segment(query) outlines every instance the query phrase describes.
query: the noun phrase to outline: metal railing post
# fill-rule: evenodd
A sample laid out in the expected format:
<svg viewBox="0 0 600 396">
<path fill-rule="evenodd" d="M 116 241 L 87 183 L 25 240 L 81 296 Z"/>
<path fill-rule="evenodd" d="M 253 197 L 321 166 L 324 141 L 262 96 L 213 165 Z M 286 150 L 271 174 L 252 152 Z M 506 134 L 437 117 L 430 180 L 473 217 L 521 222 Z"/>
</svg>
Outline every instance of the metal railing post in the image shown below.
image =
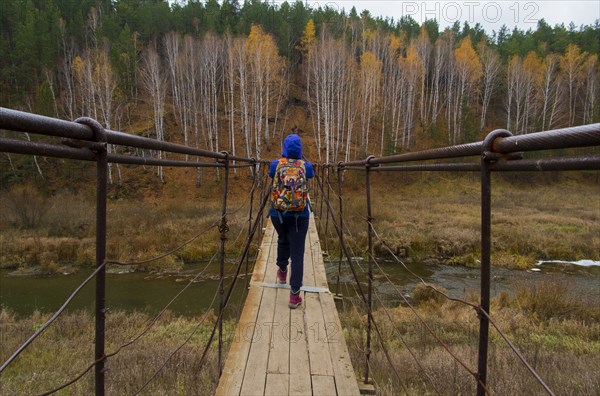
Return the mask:
<svg viewBox="0 0 600 396">
<path fill-rule="evenodd" d="M 340 252 L 338 266 L 338 270 L 336 284 L 336 295 L 339 296 L 340 279 L 341 273 L 341 268 L 343 253 L 342 247 L 344 243 L 343 238 L 343 225 L 344 227 L 343 218 L 343 210 L 342 187 L 342 177 L 341 175 L 342 169 L 340 164 L 338 164 L 337 172 L 338 180 L 338 190 L 339 212 L 340 246 Z"/>
<path fill-rule="evenodd" d="M 108 170 L 107 151 L 107 139 L 105 130 L 96 120 L 86 117 L 80 117 L 75 122 L 86 125 L 93 131 L 94 137 L 97 143 L 92 148 L 97 157 L 96 161 L 97 165 L 97 186 L 96 209 L 96 268 L 103 266 L 106 258 L 107 204 L 107 186 L 108 182 L 107 177 Z M 103 396 L 105 393 L 105 335 L 106 299 L 105 295 L 106 291 L 106 275 L 105 266 L 96 274 L 95 310 L 95 396 Z"/>
<path fill-rule="evenodd" d="M 370 160 L 375 157 L 371 156 L 367 160 L 365 166 L 366 172 L 365 176 L 366 186 L 367 216 L 368 234 L 368 286 L 367 305 L 368 315 L 367 330 L 365 370 L 365 374 L 364 383 L 367 384 L 369 379 L 369 363 L 371 351 L 371 339 L 372 317 L 372 283 L 373 275 L 372 277 L 373 261 L 373 242 L 372 221 L 370 175 L 370 169 L 371 167 Z"/>
<path fill-rule="evenodd" d="M 253 176 L 252 189 L 250 195 L 250 199 L 248 225 L 248 234 L 249 236 L 252 229 L 253 212 L 253 208 L 254 194 L 257 186 L 257 182 L 258 178 L 257 176 L 258 170 L 256 162 L 251 169 Z M 248 276 L 249 262 L 249 254 L 246 258 L 245 267 L 245 285 L 246 289 L 249 289 L 249 280 Z"/>
<path fill-rule="evenodd" d="M 511 136 L 510 132 L 503 130 L 495 130 L 488 135 L 484 141 L 481 157 L 481 250 L 480 309 L 489 315 L 490 301 L 491 245 L 491 171 L 490 167 L 491 163 L 498 159 L 498 154 L 493 152 L 493 143 L 496 138 Z M 487 382 L 487 361 L 489 337 L 489 321 L 486 315 L 479 315 L 480 324 L 479 335 L 478 366 L 478 372 L 477 395 L 482 396 L 486 394 L 485 386 Z"/>
<path fill-rule="evenodd" d="M 330 167 L 326 165 L 326 184 L 328 188 L 327 188 L 326 192 L 323 197 L 325 199 L 329 202 L 330 196 Z M 324 235 L 326 245 L 327 243 L 328 233 L 329 213 L 326 209 L 326 217 Z"/>
<path fill-rule="evenodd" d="M 321 220 L 322 216 L 324 200 L 325 200 L 325 191 L 324 188 L 322 192 L 321 190 L 321 195 L 319 201 L 319 221 Z M 324 166 L 320 166 L 321 174 L 321 179 L 323 182 L 323 187 L 325 183 L 325 181 L 324 183 L 325 177 L 325 168 Z"/>
<path fill-rule="evenodd" d="M 219 289 L 220 299 L 218 323 L 218 363 L 219 377 L 221 376 L 223 367 L 222 357 L 223 339 L 223 318 L 225 302 L 224 287 L 225 250 L 225 243 L 227 238 L 226 234 L 228 230 L 227 220 L 226 216 L 227 212 L 227 197 L 229 177 L 229 164 L 228 153 L 224 151 L 225 157 L 224 161 L 225 165 L 225 177 L 223 191 L 222 203 L 221 222 L 219 226 L 221 244 L 220 242 L 220 254 L 221 258 L 220 263 L 220 278 Z"/>
</svg>

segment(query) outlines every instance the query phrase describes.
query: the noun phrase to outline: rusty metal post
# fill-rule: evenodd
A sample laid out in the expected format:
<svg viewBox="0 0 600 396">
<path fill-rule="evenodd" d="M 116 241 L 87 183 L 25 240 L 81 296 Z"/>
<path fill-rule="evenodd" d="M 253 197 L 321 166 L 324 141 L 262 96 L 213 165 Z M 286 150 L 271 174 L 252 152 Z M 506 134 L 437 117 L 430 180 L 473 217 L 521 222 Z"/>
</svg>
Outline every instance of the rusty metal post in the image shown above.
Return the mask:
<svg viewBox="0 0 600 396">
<path fill-rule="evenodd" d="M 86 117 L 76 119 L 75 122 L 86 125 L 93 131 L 94 137 L 97 143 L 92 148 L 97 157 L 97 186 L 96 209 L 96 268 L 103 266 L 106 258 L 107 204 L 107 175 L 108 171 L 107 150 L 106 144 L 107 140 L 106 133 L 104 129 L 96 120 Z M 106 296 L 106 275 L 105 266 L 96 274 L 95 310 L 95 396 L 103 396 L 105 393 L 105 334 Z"/>
<path fill-rule="evenodd" d="M 338 190 L 339 212 L 340 244 L 340 252 L 338 266 L 338 270 L 336 284 L 336 295 L 338 296 L 340 295 L 339 291 L 340 283 L 341 268 L 343 253 L 342 247 L 344 243 L 343 238 L 343 225 L 344 227 L 343 218 L 343 210 L 342 187 L 342 169 L 340 163 L 338 163 L 337 173 L 338 181 Z"/>
<path fill-rule="evenodd" d="M 252 188 L 250 194 L 250 199 L 248 225 L 248 235 L 249 237 L 252 229 L 253 211 L 253 199 L 257 184 L 257 172 L 258 174 L 257 164 L 255 163 L 251 168 L 253 176 Z M 247 255 L 245 265 L 245 285 L 246 289 L 249 289 L 248 269 L 249 267 L 249 255 Z"/>
<path fill-rule="evenodd" d="M 323 197 L 324 198 L 329 202 L 330 194 L 330 167 L 326 165 L 326 182 L 327 188 L 326 192 Z M 326 245 L 327 247 L 328 229 L 329 217 L 329 213 L 326 209 L 326 220 L 325 225 L 324 236 Z"/>
<path fill-rule="evenodd" d="M 371 350 L 371 339 L 372 317 L 372 287 L 373 251 L 372 213 L 371 206 L 370 169 L 371 167 L 370 160 L 375 157 L 371 156 L 367 160 L 365 165 L 366 175 L 365 173 L 366 189 L 367 211 L 368 239 L 368 290 L 367 303 L 368 317 L 367 330 L 365 371 L 364 383 L 367 384 L 369 379 L 369 362 Z"/>
<path fill-rule="evenodd" d="M 224 152 L 225 156 L 224 162 L 225 166 L 225 178 L 223 188 L 221 220 L 219 227 L 221 243 L 220 244 L 220 254 L 221 258 L 220 263 L 220 278 L 219 289 L 220 299 L 218 323 L 218 363 L 219 377 L 221 376 L 223 367 L 222 357 L 223 339 L 223 320 L 225 299 L 224 290 L 224 279 L 225 257 L 225 243 L 227 239 L 226 233 L 228 232 L 227 217 L 227 199 L 229 176 L 229 156 L 227 152 Z"/>
<path fill-rule="evenodd" d="M 319 223 L 322 217 L 323 205 L 325 197 L 325 193 L 324 188 L 322 192 L 321 190 L 321 195 L 319 201 Z M 320 167 L 321 173 L 321 179 L 323 182 L 323 186 L 325 185 L 324 180 L 325 171 L 325 167 L 323 166 Z"/>
<path fill-rule="evenodd" d="M 481 158 L 481 250 L 480 309 L 484 311 L 489 315 L 490 301 L 491 249 L 491 171 L 490 167 L 491 163 L 498 159 L 498 155 L 493 152 L 493 144 L 495 139 L 499 137 L 506 137 L 511 136 L 510 132 L 503 130 L 495 130 L 488 135 L 484 141 Z M 487 382 L 487 361 L 489 338 L 489 321 L 486 315 L 479 315 L 480 324 L 479 337 L 478 368 L 477 396 L 484 396 L 486 393 L 485 386 Z"/>
</svg>

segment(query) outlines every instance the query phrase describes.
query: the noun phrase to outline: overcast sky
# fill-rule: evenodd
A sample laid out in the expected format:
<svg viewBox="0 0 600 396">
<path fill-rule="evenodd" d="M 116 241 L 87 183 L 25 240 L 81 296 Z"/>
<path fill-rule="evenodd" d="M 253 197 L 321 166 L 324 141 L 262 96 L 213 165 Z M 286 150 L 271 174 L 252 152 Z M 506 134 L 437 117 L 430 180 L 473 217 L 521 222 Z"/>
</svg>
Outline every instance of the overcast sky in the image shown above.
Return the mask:
<svg viewBox="0 0 600 396">
<path fill-rule="evenodd" d="M 390 0 L 370 0 L 358 1 L 350 0 L 318 1 L 306 0 L 311 7 L 326 6 L 339 10 L 344 9 L 348 12 L 354 5 L 359 13 L 366 8 L 374 16 L 393 17 L 396 21 L 403 16 L 409 15 L 420 23 L 427 19 L 437 19 L 442 29 L 451 25 L 456 21 L 462 23 L 466 21 L 472 25 L 479 22 L 489 34 L 493 30 L 498 31 L 504 23 L 511 31 L 515 25 L 524 30 L 536 28 L 538 20 L 543 19 L 552 26 L 563 23 L 567 26 L 572 22 L 578 27 L 582 25 L 593 25 L 600 17 L 600 0 L 573 0 L 517 1 L 513 0 L 505 1 L 500 0 L 492 1 L 412 1 Z M 280 3 L 283 1 L 274 1 Z"/>
</svg>

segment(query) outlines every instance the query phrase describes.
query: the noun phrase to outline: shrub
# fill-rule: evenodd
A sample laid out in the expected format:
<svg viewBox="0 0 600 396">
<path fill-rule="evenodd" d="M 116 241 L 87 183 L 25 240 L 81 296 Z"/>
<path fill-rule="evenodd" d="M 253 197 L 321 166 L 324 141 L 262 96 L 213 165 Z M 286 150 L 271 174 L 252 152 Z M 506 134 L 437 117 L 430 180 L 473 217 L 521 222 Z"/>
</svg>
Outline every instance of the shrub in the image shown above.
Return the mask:
<svg viewBox="0 0 600 396">
<path fill-rule="evenodd" d="M 548 320 L 552 318 L 562 319 L 582 317 L 584 320 L 588 315 L 585 313 L 587 310 L 583 302 L 576 299 L 570 292 L 571 286 L 568 282 L 555 279 L 546 279 L 535 282 L 525 283 L 524 281 L 517 285 L 515 292 L 515 302 L 520 309 L 534 315 L 539 319 L 544 320 Z"/>
<path fill-rule="evenodd" d="M 436 305 L 442 305 L 446 299 L 440 292 L 445 293 L 448 291 L 442 287 L 438 286 L 426 285 L 419 283 L 415 288 L 413 292 L 413 298 L 415 302 L 419 305 L 426 303 L 432 303 Z"/>
<path fill-rule="evenodd" d="M 31 229 L 36 227 L 40 224 L 47 212 L 50 202 L 38 189 L 31 185 L 22 185 L 12 188 L 6 195 L 6 203 L 9 210 L 9 215 L 17 226 L 24 229 Z"/>
</svg>

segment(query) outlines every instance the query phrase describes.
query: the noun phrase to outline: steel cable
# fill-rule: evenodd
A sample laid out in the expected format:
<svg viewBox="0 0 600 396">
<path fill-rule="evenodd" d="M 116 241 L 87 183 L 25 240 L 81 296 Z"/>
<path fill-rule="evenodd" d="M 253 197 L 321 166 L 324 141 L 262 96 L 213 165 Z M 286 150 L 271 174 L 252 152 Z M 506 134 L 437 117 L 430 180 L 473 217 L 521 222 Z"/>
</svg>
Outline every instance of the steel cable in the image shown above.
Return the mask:
<svg viewBox="0 0 600 396">
<path fill-rule="evenodd" d="M 232 292 L 237 280 L 243 262 L 249 250 L 249 246 L 256 232 L 258 223 L 270 194 L 270 191 L 263 199 L 262 204 L 259 211 L 259 215 L 255 221 L 252 231 L 248 237 L 241 257 L 238 263 L 237 269 L 232 281 L 227 291 L 227 293 L 223 303 L 223 310 L 220 310 L 219 314 L 215 321 L 211 334 L 200 359 L 199 370 L 201 370 L 204 364 L 205 358 L 214 338 L 219 322 L 222 318 L 224 309 L 229 303 Z M 137 395 L 155 378 L 158 373 L 166 364 L 169 359 L 188 342 L 199 327 L 199 325 L 190 336 L 177 350 L 173 352 L 163 364 L 145 384 L 134 394 Z M 219 293 L 217 292 L 210 307 L 212 307 L 216 298 Z"/>
<path fill-rule="evenodd" d="M 95 361 L 90 365 L 76 377 L 68 382 L 58 387 L 44 393 L 41 395 L 49 395 L 67 387 L 78 381 L 98 363 L 116 355 L 125 348 L 133 344 L 143 337 L 154 325 L 166 310 L 204 273 L 212 263 L 217 254 L 215 253 L 204 268 L 191 279 L 185 287 L 176 294 L 146 326 L 142 332 L 127 342 L 119 346 L 116 351 L 105 355 L 104 357 Z"/>
<path fill-rule="evenodd" d="M 49 320 L 45 323 L 8 358 L 0 368 L 0 373 L 2 373 L 7 366 L 11 364 L 18 355 L 25 349 L 44 331 L 59 317 L 73 299 L 88 282 L 96 276 L 99 271 L 100 271 L 106 266 L 107 262 L 105 261 L 100 265 L 98 266 L 86 280 L 76 288 L 74 292 L 70 295 L 59 309 L 52 316 Z"/>
<path fill-rule="evenodd" d="M 482 315 L 486 317 L 504 340 L 540 384 L 549 394 L 553 395 L 553 393 L 548 386 L 533 368 L 525 359 L 520 352 L 496 324 L 488 314 L 488 313 L 479 306 L 461 299 L 449 297 L 447 294 L 428 284 L 420 277 L 410 270 L 393 252 L 388 245 L 376 232 L 373 227 L 373 231 L 379 240 L 390 254 L 394 257 L 394 259 L 404 267 L 410 274 L 419 279 L 422 284 L 443 296 L 448 300 L 467 305 L 475 309 L 478 315 Z M 379 268 L 389 282 L 393 285 L 390 279 L 383 269 L 378 265 Z"/>
</svg>

